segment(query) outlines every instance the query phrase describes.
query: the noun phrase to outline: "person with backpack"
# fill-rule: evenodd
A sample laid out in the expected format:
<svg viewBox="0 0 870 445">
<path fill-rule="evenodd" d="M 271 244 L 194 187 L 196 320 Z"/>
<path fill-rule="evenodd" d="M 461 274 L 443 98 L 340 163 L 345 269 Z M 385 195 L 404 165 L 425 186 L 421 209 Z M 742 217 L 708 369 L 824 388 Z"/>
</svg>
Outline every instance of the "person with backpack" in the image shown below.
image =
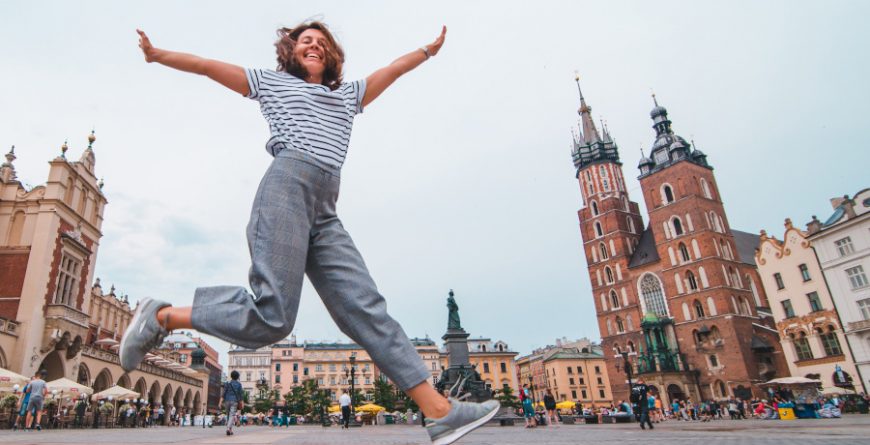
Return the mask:
<svg viewBox="0 0 870 445">
<path fill-rule="evenodd" d="M 231 380 L 225 383 L 223 389 L 219 405 L 223 406 L 227 411 L 227 425 L 226 436 L 233 435 L 233 427 L 237 420 L 237 412 L 239 412 L 244 408 L 243 389 L 239 381 L 240 373 L 234 369 L 230 374 Z"/>
</svg>

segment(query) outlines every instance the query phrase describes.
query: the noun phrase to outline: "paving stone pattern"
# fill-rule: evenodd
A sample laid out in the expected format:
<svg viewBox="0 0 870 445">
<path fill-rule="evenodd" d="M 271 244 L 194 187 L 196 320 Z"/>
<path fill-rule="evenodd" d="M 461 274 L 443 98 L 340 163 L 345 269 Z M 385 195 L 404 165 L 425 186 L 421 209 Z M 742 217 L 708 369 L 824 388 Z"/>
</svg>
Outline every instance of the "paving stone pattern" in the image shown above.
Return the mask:
<svg viewBox="0 0 870 445">
<path fill-rule="evenodd" d="M 688 444 L 699 445 L 744 444 L 798 445 L 809 444 L 870 444 L 870 415 L 849 415 L 842 419 L 779 421 L 746 420 L 742 421 L 721 420 L 708 423 L 671 421 L 658 425 L 654 430 L 641 431 L 637 424 L 615 425 L 568 425 L 527 429 L 520 426 L 507 427 L 489 426 L 477 430 L 459 441 L 459 445 L 534 444 L 596 444 L 607 443 L 632 444 Z M 368 426 L 346 430 L 337 427 L 297 426 L 287 428 L 250 426 L 238 428 L 234 436 L 225 436 L 223 428 L 159 427 L 143 429 L 72 430 L 32 432 L 1 430 L 0 444 L 150 444 L 154 443 L 231 445 L 238 444 L 275 444 L 330 445 L 334 444 L 379 445 L 429 444 L 428 437 L 420 426 L 391 425 L 387 426 Z"/>
</svg>

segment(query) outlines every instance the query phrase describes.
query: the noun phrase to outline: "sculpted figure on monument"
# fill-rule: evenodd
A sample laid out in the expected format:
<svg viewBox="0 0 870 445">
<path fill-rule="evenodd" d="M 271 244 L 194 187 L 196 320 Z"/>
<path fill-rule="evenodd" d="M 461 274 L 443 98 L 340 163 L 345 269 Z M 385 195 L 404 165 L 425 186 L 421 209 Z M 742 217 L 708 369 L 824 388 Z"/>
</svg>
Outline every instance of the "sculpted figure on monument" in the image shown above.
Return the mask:
<svg viewBox="0 0 870 445">
<path fill-rule="evenodd" d="M 460 319 L 458 311 L 458 306 L 454 298 L 454 294 L 451 288 L 447 301 L 447 306 L 449 310 L 448 321 L 448 330 L 455 329 L 461 329 Z"/>
</svg>

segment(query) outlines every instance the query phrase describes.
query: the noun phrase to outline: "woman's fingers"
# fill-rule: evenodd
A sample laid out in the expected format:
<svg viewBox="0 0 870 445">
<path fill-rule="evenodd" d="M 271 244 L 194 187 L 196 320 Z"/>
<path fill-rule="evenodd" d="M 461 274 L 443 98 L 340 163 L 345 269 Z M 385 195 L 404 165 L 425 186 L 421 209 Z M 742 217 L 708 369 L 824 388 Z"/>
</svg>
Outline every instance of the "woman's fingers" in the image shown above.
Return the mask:
<svg viewBox="0 0 870 445">
<path fill-rule="evenodd" d="M 429 45 L 430 53 L 432 56 L 436 55 L 439 51 L 444 42 L 446 34 L 446 26 L 442 26 L 442 31 L 441 33 L 432 44 Z"/>
</svg>

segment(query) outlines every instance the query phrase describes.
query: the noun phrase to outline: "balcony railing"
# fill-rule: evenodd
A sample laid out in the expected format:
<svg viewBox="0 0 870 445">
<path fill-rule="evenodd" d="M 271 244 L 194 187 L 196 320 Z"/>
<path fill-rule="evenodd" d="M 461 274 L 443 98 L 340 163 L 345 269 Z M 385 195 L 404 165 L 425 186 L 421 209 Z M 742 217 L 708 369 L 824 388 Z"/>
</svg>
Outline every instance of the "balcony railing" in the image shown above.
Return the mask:
<svg viewBox="0 0 870 445">
<path fill-rule="evenodd" d="M 181 373 L 143 362 L 138 367 L 139 370 L 154 375 L 171 379 L 197 387 L 202 387 L 202 381 L 187 376 Z M 120 359 L 116 353 L 102 349 L 90 346 L 84 346 L 82 352 L 83 355 L 99 360 L 115 364 L 120 366 Z"/>
<path fill-rule="evenodd" d="M 2 333 L 17 337 L 18 335 L 18 330 L 20 326 L 20 323 L 16 321 L 10 320 L 4 318 L 0 318 L 0 333 Z"/>
<path fill-rule="evenodd" d="M 848 332 L 855 332 L 859 331 L 870 330 L 870 319 L 864 320 L 855 322 L 851 322 L 847 324 L 847 328 Z"/>
<path fill-rule="evenodd" d="M 81 327 L 87 330 L 88 326 L 89 316 L 85 313 L 67 305 L 57 304 L 50 304 L 46 306 L 46 310 L 45 319 L 55 319 L 68 321 Z"/>
</svg>

